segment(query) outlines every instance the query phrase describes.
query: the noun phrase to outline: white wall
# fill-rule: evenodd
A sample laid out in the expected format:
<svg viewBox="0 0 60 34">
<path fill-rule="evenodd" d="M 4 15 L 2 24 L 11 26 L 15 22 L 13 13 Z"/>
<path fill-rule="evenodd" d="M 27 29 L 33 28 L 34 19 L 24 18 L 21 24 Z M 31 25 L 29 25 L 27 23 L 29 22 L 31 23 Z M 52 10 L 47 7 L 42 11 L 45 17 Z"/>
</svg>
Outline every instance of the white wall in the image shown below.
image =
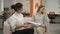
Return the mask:
<svg viewBox="0 0 60 34">
<path fill-rule="evenodd" d="M 46 10 L 48 14 L 50 11 L 54 11 L 56 14 L 60 14 L 59 12 L 60 12 L 59 8 L 59 4 L 58 1 L 60 0 L 46 0 L 45 5 L 46 3 L 45 7 L 46 5 Z"/>
<path fill-rule="evenodd" d="M 0 0 L 0 15 L 2 15 L 2 13 L 4 6 L 4 1 L 2 0 Z"/>
<path fill-rule="evenodd" d="M 13 3 L 14 5 L 15 0 L 4 0 L 4 7 L 10 7 Z"/>
<path fill-rule="evenodd" d="M 60 13 L 59 5 L 58 4 L 58 0 L 43 0 L 43 5 L 47 6 L 46 7 L 46 10 L 48 14 L 50 11 L 54 11 L 56 14 L 60 14 L 59 11 Z M 17 2 L 21 2 L 22 3 L 24 7 L 24 11 L 25 11 L 29 13 L 30 11 L 30 2 L 29 1 L 31 0 L 23 0 L 25 1 L 21 0 L 17 0 Z M 4 0 L 4 7 L 10 7 L 11 5 L 16 3 L 16 0 Z M 0 6 L 1 6 L 1 5 L 0 4 Z M 0 8 L 0 10 L 1 10 L 1 9 Z"/>
<path fill-rule="evenodd" d="M 10 7 L 11 5 L 19 2 L 23 4 L 24 11 L 27 13 L 31 12 L 30 11 L 30 0 L 4 0 L 4 7 Z"/>
</svg>

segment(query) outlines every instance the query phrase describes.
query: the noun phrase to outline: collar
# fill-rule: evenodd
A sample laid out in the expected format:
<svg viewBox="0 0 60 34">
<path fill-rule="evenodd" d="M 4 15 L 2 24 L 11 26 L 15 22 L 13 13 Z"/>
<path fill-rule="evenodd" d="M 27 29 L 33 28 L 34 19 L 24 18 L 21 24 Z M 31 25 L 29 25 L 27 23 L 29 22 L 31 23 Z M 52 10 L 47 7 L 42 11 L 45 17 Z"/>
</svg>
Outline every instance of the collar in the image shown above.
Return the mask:
<svg viewBox="0 0 60 34">
<path fill-rule="evenodd" d="M 23 15 L 20 13 L 19 15 L 16 11 L 14 14 L 19 17 L 19 16 Z"/>
</svg>

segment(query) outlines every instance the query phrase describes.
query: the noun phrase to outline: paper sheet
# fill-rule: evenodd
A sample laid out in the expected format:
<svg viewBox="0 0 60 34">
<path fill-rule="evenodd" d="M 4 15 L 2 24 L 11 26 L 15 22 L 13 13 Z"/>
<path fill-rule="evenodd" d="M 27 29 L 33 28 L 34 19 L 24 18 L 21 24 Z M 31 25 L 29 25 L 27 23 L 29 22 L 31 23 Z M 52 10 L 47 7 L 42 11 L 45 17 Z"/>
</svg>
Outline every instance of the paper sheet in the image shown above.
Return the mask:
<svg viewBox="0 0 60 34">
<path fill-rule="evenodd" d="M 37 23 L 30 21 L 28 22 L 35 25 L 42 25 L 42 23 Z"/>
</svg>

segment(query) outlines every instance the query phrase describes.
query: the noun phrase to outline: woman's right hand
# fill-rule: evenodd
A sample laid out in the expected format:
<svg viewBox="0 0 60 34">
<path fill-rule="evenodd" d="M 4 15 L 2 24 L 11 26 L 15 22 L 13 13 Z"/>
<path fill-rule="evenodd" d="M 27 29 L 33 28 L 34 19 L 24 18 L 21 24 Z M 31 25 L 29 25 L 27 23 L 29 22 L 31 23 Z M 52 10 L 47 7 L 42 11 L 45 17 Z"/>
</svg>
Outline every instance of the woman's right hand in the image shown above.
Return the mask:
<svg viewBox="0 0 60 34">
<path fill-rule="evenodd" d="M 23 27 L 24 25 L 24 28 L 27 28 L 29 24 L 28 23 L 24 23 Z"/>
</svg>

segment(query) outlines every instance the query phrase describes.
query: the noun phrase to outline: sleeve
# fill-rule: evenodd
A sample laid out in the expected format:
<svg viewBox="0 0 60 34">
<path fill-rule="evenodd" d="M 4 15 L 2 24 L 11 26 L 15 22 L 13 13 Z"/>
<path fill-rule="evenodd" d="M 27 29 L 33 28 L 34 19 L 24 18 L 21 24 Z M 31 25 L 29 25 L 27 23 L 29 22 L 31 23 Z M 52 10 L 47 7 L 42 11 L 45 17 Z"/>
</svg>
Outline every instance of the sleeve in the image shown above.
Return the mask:
<svg viewBox="0 0 60 34">
<path fill-rule="evenodd" d="M 14 18 L 10 18 L 9 21 L 11 27 L 13 31 L 14 31 L 14 30 L 16 27 L 17 20 Z"/>
<path fill-rule="evenodd" d="M 48 17 L 49 16 L 44 16 L 44 20 L 45 22 L 49 22 L 50 21 Z"/>
<path fill-rule="evenodd" d="M 33 24 L 37 26 L 37 25 L 41 25 L 41 23 L 36 23 L 35 20 L 35 15 L 33 15 L 32 18 L 31 22 L 30 20 L 29 23 Z"/>
</svg>

